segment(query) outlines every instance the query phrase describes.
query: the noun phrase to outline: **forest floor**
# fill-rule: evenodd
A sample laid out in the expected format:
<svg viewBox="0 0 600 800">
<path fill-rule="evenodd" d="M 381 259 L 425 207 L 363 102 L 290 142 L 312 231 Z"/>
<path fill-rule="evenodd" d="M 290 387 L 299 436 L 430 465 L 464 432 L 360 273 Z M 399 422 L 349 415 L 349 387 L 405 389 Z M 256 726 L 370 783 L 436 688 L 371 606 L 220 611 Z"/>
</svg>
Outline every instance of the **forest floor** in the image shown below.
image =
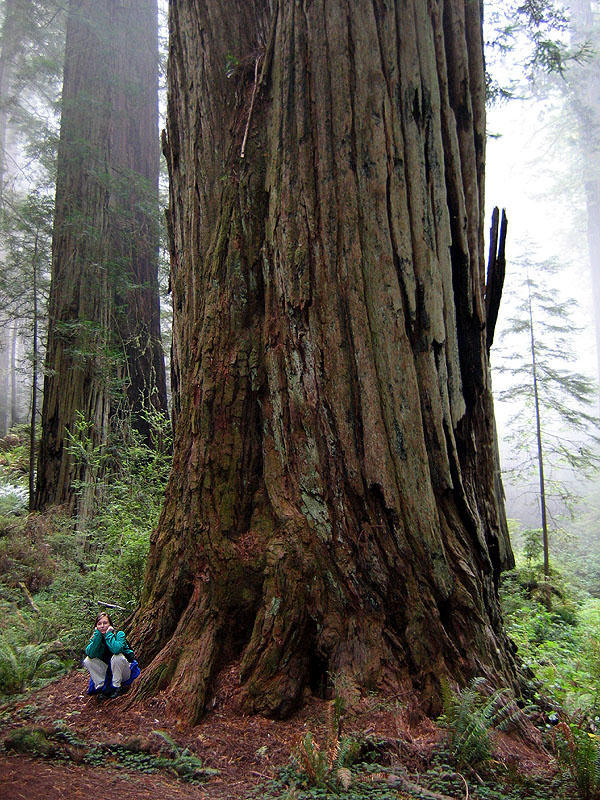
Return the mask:
<svg viewBox="0 0 600 800">
<path fill-rule="evenodd" d="M 211 711 L 194 727 L 186 727 L 170 714 L 166 700 L 160 696 L 142 703 L 127 695 L 103 702 L 87 694 L 87 674 L 80 669 L 0 709 L 0 737 L 5 747 L 0 753 L 0 800 L 57 800 L 62 797 L 71 800 L 123 800 L 181 800 L 246 800 L 284 796 L 264 789 L 288 762 L 308 730 L 317 742 L 326 740 L 330 703 L 311 698 L 300 712 L 285 722 L 241 715 L 225 684 Z M 442 736 L 441 730 L 425 718 L 411 721 L 398 704 L 367 698 L 344 717 L 344 733 L 369 736 L 390 746 L 386 757 L 389 769 L 364 778 L 397 786 L 397 799 L 416 796 L 405 792 L 396 777 L 399 765 L 410 774 L 419 771 Z M 536 739 L 502 737 L 496 741 L 495 757 L 510 769 L 546 779 L 555 771 L 552 760 Z M 197 782 L 184 781 L 171 768 L 149 773 L 139 771 L 143 761 L 170 752 L 185 755 L 186 747 L 210 771 Z M 23 746 L 22 734 L 39 735 L 36 746 Z M 90 764 L 90 752 L 98 756 Z"/>
</svg>

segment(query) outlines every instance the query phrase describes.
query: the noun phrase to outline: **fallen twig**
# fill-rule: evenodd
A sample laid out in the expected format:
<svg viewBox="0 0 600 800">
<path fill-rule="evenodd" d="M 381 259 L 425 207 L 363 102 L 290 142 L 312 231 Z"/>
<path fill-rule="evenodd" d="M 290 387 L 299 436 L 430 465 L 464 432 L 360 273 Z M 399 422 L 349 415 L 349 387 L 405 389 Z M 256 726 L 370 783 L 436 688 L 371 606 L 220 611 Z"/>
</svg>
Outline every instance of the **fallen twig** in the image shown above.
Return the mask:
<svg viewBox="0 0 600 800">
<path fill-rule="evenodd" d="M 126 611 L 127 609 L 119 605 L 102 601 L 98 600 L 96 601 L 97 605 L 115 609 L 123 611 Z"/>
<path fill-rule="evenodd" d="M 40 610 L 35 603 L 29 591 L 26 586 L 23 582 L 19 582 L 19 585 L 23 591 L 28 602 L 34 612 L 39 613 Z"/>
</svg>

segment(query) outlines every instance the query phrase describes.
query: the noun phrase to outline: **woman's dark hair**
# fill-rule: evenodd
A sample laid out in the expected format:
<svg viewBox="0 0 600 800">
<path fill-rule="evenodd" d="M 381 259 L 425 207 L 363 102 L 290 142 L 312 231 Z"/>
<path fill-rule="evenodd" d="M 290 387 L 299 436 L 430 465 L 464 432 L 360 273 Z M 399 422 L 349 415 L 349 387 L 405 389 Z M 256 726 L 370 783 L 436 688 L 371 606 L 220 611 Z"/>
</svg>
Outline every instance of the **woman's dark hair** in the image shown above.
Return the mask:
<svg viewBox="0 0 600 800">
<path fill-rule="evenodd" d="M 95 625 L 97 625 L 101 617 L 106 617 L 108 620 L 110 625 L 113 626 L 113 623 L 110 616 L 107 612 L 103 611 L 102 611 L 98 613 L 98 614 L 95 621 Z"/>
</svg>

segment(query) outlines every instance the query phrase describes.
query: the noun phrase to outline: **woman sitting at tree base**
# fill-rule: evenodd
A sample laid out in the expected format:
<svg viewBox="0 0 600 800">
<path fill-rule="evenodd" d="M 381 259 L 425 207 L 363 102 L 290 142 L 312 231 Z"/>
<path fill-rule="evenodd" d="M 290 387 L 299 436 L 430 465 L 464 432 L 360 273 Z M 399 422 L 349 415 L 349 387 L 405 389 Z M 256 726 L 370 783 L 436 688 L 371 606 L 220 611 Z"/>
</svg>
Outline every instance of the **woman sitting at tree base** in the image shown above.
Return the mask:
<svg viewBox="0 0 600 800">
<path fill-rule="evenodd" d="M 115 630 L 109 615 L 105 611 L 97 615 L 94 631 L 85 651 L 86 655 L 83 664 L 90 674 L 88 694 L 94 694 L 99 693 L 100 699 L 117 697 L 139 676 L 140 671 L 132 649 L 128 644 L 124 632 Z"/>
</svg>

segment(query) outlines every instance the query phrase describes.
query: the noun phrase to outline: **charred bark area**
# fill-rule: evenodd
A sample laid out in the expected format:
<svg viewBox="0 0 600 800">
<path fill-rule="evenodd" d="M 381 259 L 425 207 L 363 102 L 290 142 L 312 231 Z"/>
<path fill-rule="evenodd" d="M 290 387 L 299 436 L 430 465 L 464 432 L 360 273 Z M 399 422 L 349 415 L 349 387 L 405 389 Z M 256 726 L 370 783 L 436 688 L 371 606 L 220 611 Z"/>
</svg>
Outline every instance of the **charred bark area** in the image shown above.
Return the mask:
<svg viewBox="0 0 600 800">
<path fill-rule="evenodd" d="M 501 627 L 496 578 L 511 556 L 495 481 L 493 409 L 487 379 L 482 227 L 484 111 L 480 8 L 471 2 L 402 3 L 352 2 L 250 3 L 201 0 L 171 3 L 170 96 L 166 148 L 171 178 L 172 283 L 175 312 L 175 367 L 180 387 L 174 466 L 161 521 L 152 543 L 143 602 L 135 622 L 138 651 L 147 663 L 139 690 L 144 694 L 168 686 L 172 698 L 192 721 L 203 711 L 217 669 L 237 658 L 245 710 L 283 716 L 298 706 L 305 690 L 326 691 L 330 675 L 345 672 L 358 686 L 421 693 L 424 710 L 438 708 L 440 678 L 461 682 L 477 672 L 508 685 L 515 682 L 511 653 Z M 244 159 L 239 156 L 248 119 L 257 58 L 260 77 Z"/>
</svg>

